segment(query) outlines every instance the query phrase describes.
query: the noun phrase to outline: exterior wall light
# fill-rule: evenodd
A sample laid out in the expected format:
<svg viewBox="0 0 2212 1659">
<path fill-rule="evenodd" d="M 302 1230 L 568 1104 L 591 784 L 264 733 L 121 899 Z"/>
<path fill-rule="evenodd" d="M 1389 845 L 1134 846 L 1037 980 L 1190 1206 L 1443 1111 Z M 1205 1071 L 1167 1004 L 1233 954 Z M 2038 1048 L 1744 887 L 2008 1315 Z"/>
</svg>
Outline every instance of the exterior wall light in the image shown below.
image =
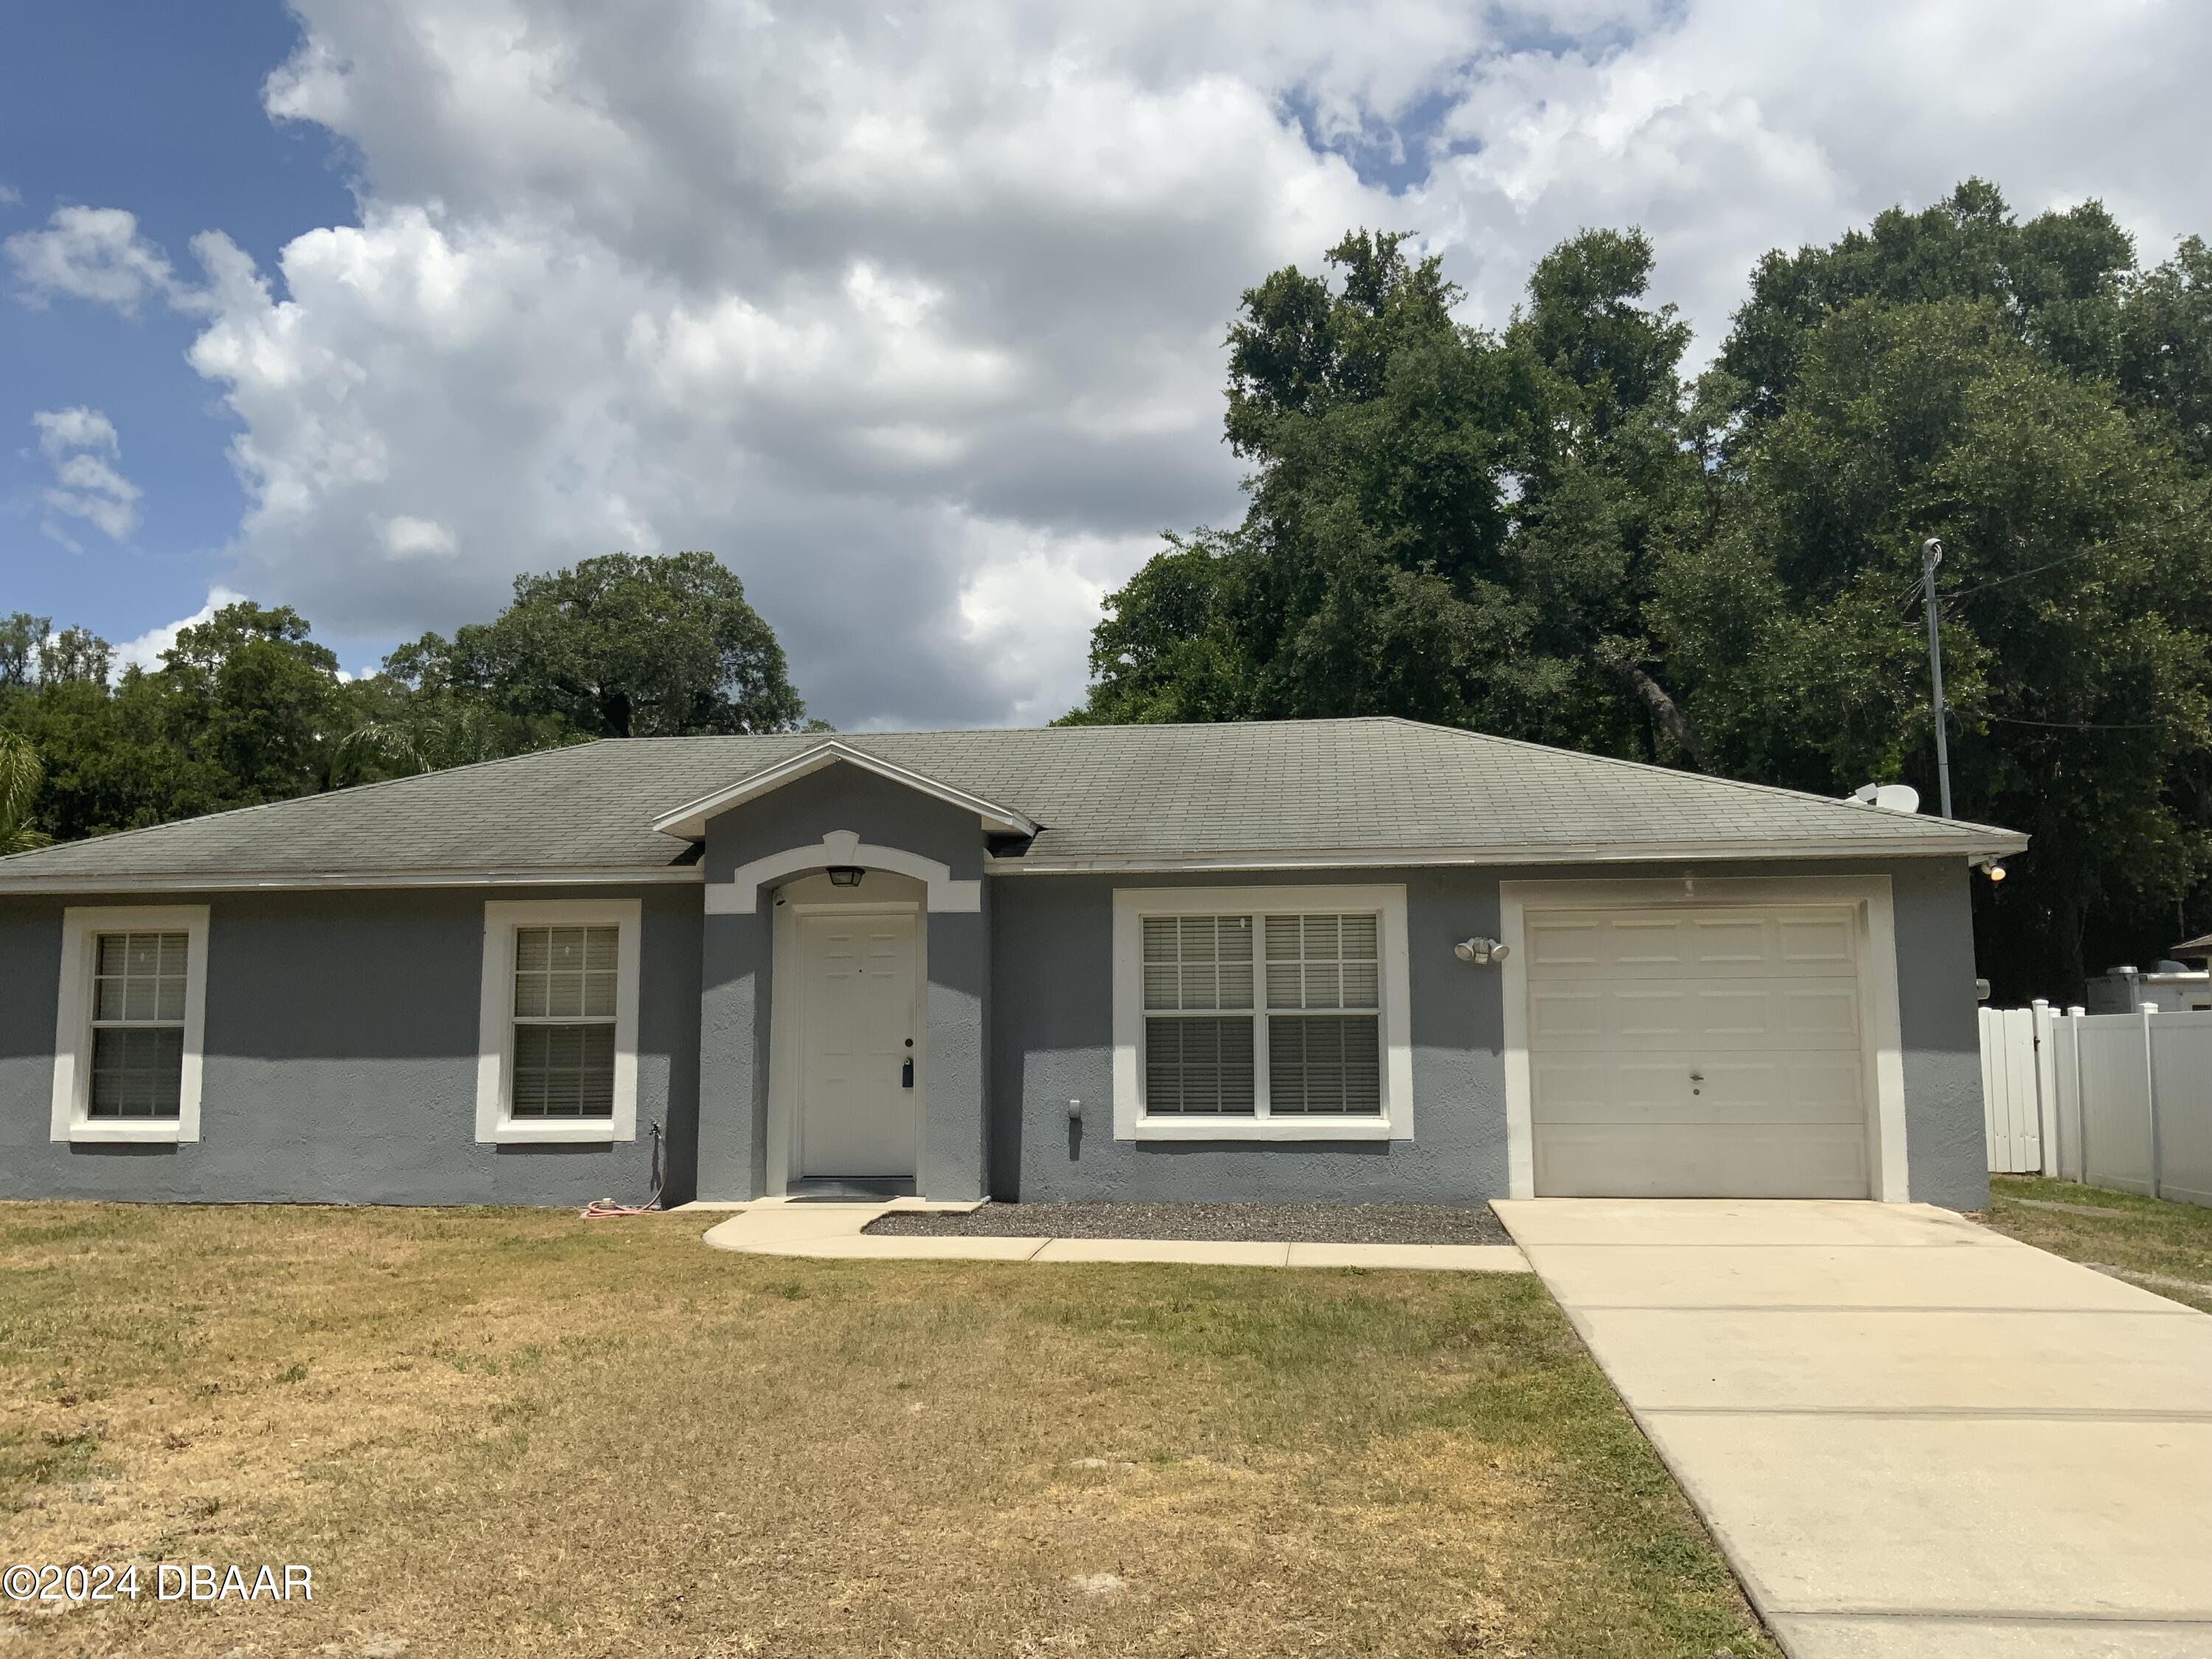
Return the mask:
<svg viewBox="0 0 2212 1659">
<path fill-rule="evenodd" d="M 828 867 L 827 873 L 833 886 L 850 888 L 860 886 L 865 872 L 862 866 L 837 866 Z"/>
<path fill-rule="evenodd" d="M 1462 962 L 1482 966 L 1503 960 L 1510 954 L 1510 947 L 1496 939 L 1478 936 L 1460 942 L 1454 946 L 1454 955 Z"/>
</svg>

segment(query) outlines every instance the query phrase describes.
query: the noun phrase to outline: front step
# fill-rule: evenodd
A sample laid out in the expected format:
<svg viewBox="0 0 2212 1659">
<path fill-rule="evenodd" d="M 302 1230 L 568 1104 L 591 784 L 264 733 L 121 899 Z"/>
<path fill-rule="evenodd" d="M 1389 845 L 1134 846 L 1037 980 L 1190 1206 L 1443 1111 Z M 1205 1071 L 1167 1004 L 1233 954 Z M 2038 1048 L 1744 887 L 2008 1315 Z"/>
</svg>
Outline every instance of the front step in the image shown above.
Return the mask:
<svg viewBox="0 0 2212 1659">
<path fill-rule="evenodd" d="M 792 1202 L 869 1202 L 915 1195 L 916 1183 L 913 1178 L 884 1177 L 813 1177 L 791 1181 L 787 1184 L 786 1200 Z"/>
</svg>

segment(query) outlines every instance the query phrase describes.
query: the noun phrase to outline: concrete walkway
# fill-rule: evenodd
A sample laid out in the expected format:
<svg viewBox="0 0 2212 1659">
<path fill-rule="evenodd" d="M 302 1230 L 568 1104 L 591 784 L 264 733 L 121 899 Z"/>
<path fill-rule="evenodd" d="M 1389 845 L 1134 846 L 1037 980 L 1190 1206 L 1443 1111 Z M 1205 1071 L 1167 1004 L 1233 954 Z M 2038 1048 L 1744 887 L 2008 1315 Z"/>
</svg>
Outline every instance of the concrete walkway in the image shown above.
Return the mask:
<svg viewBox="0 0 2212 1659">
<path fill-rule="evenodd" d="M 978 1206 L 905 1199 L 869 1203 L 793 1202 L 770 1199 L 747 1205 L 704 1233 L 704 1241 L 714 1248 L 746 1253 L 826 1258 L 1065 1262 L 1165 1262 L 1230 1266 L 1527 1272 L 1528 1263 L 1521 1250 L 1510 1245 L 1416 1245 L 1252 1243 L 1077 1238 L 878 1236 L 864 1233 L 866 1224 L 887 1212 L 919 1210 L 970 1211 Z"/>
<path fill-rule="evenodd" d="M 1718 1540 L 1759 1610 L 1795 1659 L 1968 1659 L 2212 1656 L 2212 1319 L 1928 1206 L 1806 1202 L 1589 1200 L 1501 1201 L 1497 1208 Z"/>
</svg>

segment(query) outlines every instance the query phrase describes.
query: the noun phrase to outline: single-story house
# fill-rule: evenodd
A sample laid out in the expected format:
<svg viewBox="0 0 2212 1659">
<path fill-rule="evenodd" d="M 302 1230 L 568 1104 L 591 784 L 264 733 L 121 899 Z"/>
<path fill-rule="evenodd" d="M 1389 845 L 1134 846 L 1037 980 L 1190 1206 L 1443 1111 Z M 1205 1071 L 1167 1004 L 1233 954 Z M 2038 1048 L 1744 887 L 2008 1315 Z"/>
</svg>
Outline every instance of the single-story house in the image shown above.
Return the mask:
<svg viewBox="0 0 2212 1659">
<path fill-rule="evenodd" d="M 1459 1201 L 1530 1194 L 1820 1195 L 1978 1206 L 1986 1196 L 1969 889 L 1972 868 L 2026 846 L 2007 831 L 1384 718 L 1249 724 L 605 740 L 53 847 L 0 862 L 0 1197 L 568 1205 L 595 1197 L 731 1200 L 849 1188 L 947 1198 Z"/>
</svg>

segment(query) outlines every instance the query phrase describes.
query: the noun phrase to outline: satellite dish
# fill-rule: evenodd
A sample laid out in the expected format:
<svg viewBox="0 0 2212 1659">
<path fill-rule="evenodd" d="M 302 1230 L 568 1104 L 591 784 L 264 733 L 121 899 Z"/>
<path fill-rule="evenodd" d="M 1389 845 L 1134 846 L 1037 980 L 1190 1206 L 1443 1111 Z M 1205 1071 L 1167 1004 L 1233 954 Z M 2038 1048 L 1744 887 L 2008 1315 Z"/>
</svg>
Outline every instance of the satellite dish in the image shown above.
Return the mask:
<svg viewBox="0 0 2212 1659">
<path fill-rule="evenodd" d="M 1850 799 L 1856 802 L 1903 813 L 1917 813 L 1921 799 L 1917 791 L 1909 785 L 1870 783 L 1859 787 Z"/>
</svg>

